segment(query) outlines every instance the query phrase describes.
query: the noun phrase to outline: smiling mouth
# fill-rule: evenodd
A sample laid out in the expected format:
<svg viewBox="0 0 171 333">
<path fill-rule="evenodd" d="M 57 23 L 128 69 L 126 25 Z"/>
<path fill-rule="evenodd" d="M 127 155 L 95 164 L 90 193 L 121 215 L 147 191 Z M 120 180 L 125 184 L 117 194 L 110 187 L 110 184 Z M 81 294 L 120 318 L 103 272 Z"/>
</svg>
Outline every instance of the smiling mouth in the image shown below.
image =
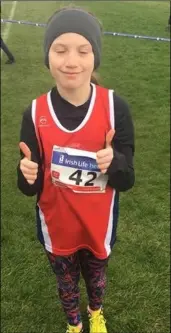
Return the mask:
<svg viewBox="0 0 171 333">
<path fill-rule="evenodd" d="M 76 75 L 80 73 L 72 73 L 66 72 L 63 74 L 70 75 Z"/>
<path fill-rule="evenodd" d="M 68 75 L 77 75 L 81 73 L 79 72 L 62 72 L 63 74 Z"/>
</svg>

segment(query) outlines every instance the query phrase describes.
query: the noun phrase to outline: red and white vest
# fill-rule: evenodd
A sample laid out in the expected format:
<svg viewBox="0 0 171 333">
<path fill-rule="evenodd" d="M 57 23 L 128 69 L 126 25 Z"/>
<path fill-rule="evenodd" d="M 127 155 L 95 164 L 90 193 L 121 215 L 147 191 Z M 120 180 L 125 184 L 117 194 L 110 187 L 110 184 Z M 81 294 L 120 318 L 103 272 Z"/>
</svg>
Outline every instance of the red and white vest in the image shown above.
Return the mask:
<svg viewBox="0 0 171 333">
<path fill-rule="evenodd" d="M 48 251 L 56 255 L 64 256 L 69 255 L 83 248 L 89 249 L 97 258 L 104 259 L 110 255 L 113 234 L 114 222 L 115 191 L 107 184 L 105 192 L 97 193 L 75 192 L 69 187 L 56 184 L 52 180 L 52 160 L 54 152 L 54 146 L 66 148 L 71 148 L 95 153 L 105 147 L 105 141 L 106 133 L 112 128 L 114 128 L 114 114 L 113 91 L 92 84 L 93 90 L 88 112 L 80 125 L 74 130 L 70 131 L 63 127 L 54 112 L 50 96 L 50 92 L 41 96 L 32 102 L 32 117 L 41 153 L 43 157 L 44 182 L 43 189 L 37 204 L 37 213 L 39 221 L 39 230 L 41 241 Z M 59 170 L 66 170 L 66 165 L 61 165 Z M 74 174 L 87 172 L 86 170 L 76 171 Z M 72 175 L 70 182 L 74 181 L 75 177 Z M 72 166 L 67 166 L 67 173 L 70 167 L 73 172 Z M 73 162 L 66 158 L 67 163 Z M 79 165 L 89 165 L 84 163 Z M 79 168 L 74 166 L 75 170 Z"/>
</svg>

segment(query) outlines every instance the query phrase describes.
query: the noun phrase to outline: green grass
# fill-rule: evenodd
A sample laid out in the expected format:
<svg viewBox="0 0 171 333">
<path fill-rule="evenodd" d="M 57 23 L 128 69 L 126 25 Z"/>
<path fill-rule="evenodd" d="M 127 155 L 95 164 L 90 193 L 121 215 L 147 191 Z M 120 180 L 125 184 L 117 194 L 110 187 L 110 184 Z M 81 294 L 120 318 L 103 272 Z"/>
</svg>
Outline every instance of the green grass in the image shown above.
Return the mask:
<svg viewBox="0 0 171 333">
<path fill-rule="evenodd" d="M 118 239 L 108 267 L 108 284 L 104 306 L 110 333 L 169 333 L 169 327 L 169 149 L 169 43 L 108 36 L 104 37 L 103 57 L 100 72 L 104 85 L 114 89 L 129 102 L 134 120 L 136 137 L 136 148 L 135 161 L 136 183 L 132 190 L 121 195 L 120 218 L 118 228 Z M 16 65 L 5 66 L 5 56 L 3 56 L 1 72 L 2 84 L 2 100 L 1 104 L 2 114 L 1 148 L 2 166 L 2 319 L 2 333 L 61 333 L 65 331 L 65 319 L 56 292 L 56 284 L 54 276 L 35 234 L 35 215 L 34 210 L 35 198 L 26 198 L 16 189 L 16 168 L 19 158 L 18 146 L 20 126 L 23 112 L 32 99 L 51 88 L 54 83 L 43 63 L 42 43 L 44 28 L 21 26 L 12 24 L 7 44 L 16 57 Z M 169 17 L 169 2 L 87 2 L 79 4 L 95 13 L 102 20 L 105 30 L 168 37 L 165 27 Z M 18 2 L 14 18 L 44 23 L 50 15 L 62 2 L 22 2 Z M 85 325 L 88 333 L 88 324 L 85 312 L 87 301 L 83 280 L 81 283 L 82 298 L 81 303 Z M 9 17 L 10 5 L 2 5 L 2 18 Z M 6 26 L 2 24 L 2 35 Z"/>
</svg>

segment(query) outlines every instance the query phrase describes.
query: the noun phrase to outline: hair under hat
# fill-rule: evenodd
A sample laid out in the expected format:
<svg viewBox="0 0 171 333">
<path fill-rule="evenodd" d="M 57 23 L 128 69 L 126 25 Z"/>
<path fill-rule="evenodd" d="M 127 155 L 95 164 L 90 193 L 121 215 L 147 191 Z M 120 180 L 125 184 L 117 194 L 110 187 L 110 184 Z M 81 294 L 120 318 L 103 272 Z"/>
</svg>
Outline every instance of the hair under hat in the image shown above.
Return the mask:
<svg viewBox="0 0 171 333">
<path fill-rule="evenodd" d="M 47 26 L 45 33 L 44 42 L 45 61 L 45 65 L 49 68 L 49 50 L 54 40 L 61 35 L 65 33 L 69 33 L 70 32 L 79 34 L 86 38 L 91 44 L 94 55 L 94 70 L 100 65 L 101 53 L 101 35 L 102 35 L 100 23 L 98 21 L 94 16 L 85 11 L 81 9 L 73 8 L 67 8 L 62 10 L 55 12 L 49 20 Z"/>
</svg>

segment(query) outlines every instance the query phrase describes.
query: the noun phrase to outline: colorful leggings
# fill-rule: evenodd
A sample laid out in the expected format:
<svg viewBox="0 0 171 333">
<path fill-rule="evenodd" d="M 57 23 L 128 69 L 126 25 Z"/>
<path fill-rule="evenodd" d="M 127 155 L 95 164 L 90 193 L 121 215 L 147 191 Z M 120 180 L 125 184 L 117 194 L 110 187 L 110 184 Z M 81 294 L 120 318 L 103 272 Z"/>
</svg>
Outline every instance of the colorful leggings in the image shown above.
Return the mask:
<svg viewBox="0 0 171 333">
<path fill-rule="evenodd" d="M 85 282 L 88 296 L 89 300 L 89 305 L 92 310 L 98 310 L 102 306 L 102 302 L 104 294 L 106 284 L 106 280 L 105 269 L 107 265 L 108 259 L 101 260 L 95 257 L 90 251 L 86 250 L 81 250 L 67 257 L 56 256 L 48 252 L 46 252 L 51 265 L 57 279 L 57 285 L 60 299 L 65 313 L 68 321 L 70 325 L 76 325 L 81 322 L 81 317 L 79 307 L 79 301 L 80 295 L 79 288 L 78 283 L 79 285 L 80 274 L 81 272 Z"/>
</svg>

